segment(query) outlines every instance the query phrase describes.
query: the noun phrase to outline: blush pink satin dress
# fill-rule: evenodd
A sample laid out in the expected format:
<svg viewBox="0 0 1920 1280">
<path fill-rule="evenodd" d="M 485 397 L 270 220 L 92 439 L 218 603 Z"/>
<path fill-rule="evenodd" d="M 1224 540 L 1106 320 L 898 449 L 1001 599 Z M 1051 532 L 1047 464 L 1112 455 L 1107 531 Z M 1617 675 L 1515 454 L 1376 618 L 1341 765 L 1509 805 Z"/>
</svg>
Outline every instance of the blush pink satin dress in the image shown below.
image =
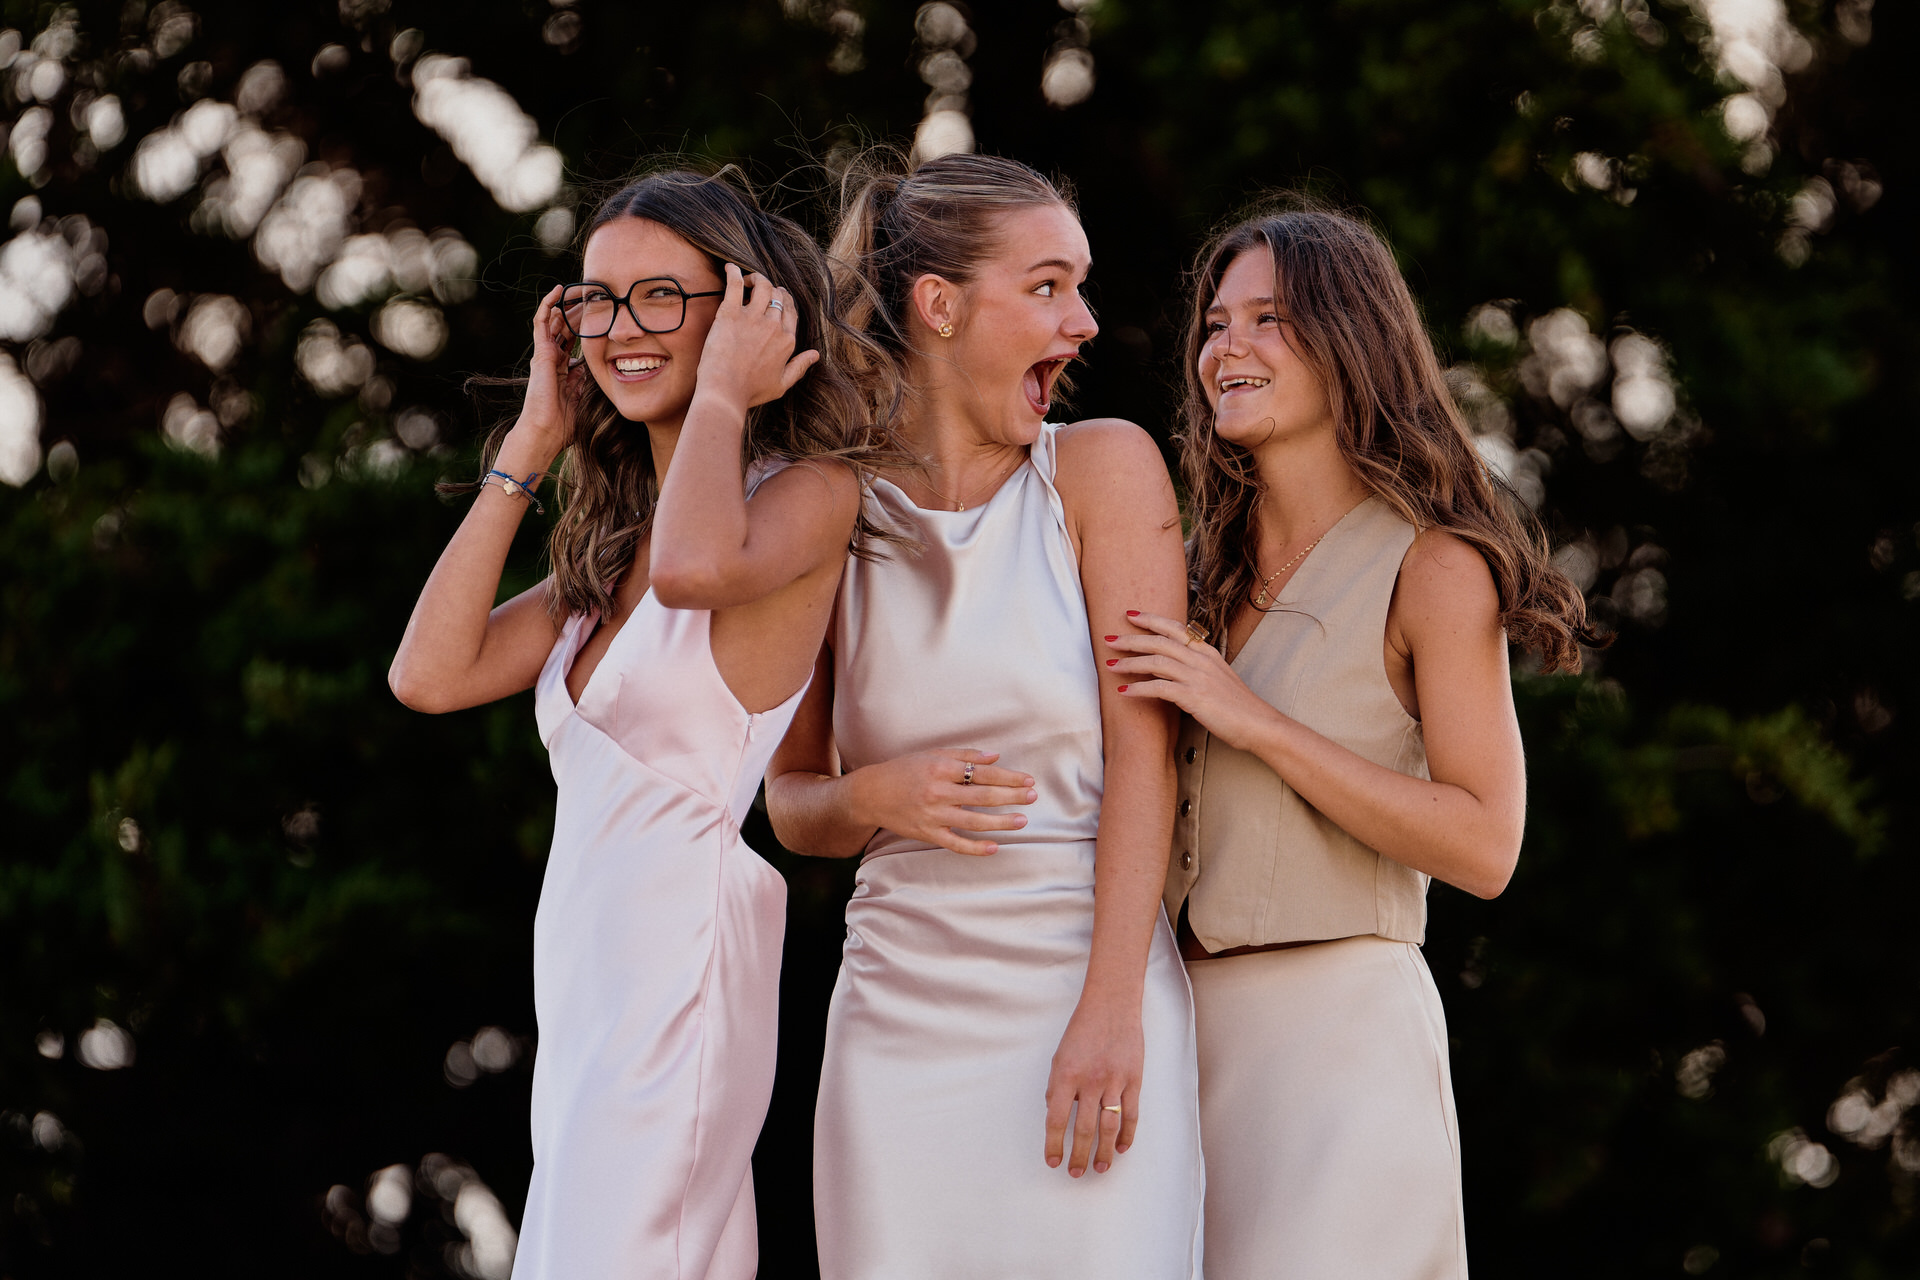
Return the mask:
<svg viewBox="0 0 1920 1280">
<path fill-rule="evenodd" d="M 757 1270 L 757 1234 L 750 1160 L 774 1081 L 785 885 L 779 874 L 742 841 L 740 829 L 773 750 L 790 725 L 805 687 L 773 710 L 750 715 L 735 698 L 712 661 L 707 611 L 665 609 L 648 591 L 609 647 L 575 706 L 566 687 L 567 671 L 593 629 L 591 615 L 569 619 L 536 685 L 537 719 L 558 786 L 555 832 L 535 924 L 535 996 L 539 1035 L 530 1114 L 535 1164 L 513 1276 L 517 1280 L 748 1280 Z"/>
</svg>

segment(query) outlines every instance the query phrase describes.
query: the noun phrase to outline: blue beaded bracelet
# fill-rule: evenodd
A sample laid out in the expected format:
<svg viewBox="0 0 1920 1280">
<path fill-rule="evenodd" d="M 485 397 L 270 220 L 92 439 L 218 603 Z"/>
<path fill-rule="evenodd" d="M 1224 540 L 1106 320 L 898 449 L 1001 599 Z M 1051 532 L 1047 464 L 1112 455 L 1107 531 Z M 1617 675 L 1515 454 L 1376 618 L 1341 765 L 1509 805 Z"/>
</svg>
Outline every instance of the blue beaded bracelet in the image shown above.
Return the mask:
<svg viewBox="0 0 1920 1280">
<path fill-rule="evenodd" d="M 489 482 L 497 479 L 501 490 L 509 496 L 522 498 L 529 503 L 537 514 L 544 515 L 544 506 L 535 496 L 531 486 L 543 476 L 541 472 L 530 472 L 524 480 L 495 469 L 486 473 L 481 482 L 483 486 Z"/>
</svg>

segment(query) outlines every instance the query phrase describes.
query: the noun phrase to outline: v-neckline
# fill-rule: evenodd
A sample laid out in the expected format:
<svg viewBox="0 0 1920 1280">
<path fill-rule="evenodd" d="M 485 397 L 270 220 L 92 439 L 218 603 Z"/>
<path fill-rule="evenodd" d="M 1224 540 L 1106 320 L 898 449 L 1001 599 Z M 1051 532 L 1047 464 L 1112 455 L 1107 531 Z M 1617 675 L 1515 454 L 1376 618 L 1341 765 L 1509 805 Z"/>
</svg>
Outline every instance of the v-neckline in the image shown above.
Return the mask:
<svg viewBox="0 0 1920 1280">
<path fill-rule="evenodd" d="M 1271 605 L 1263 610 L 1256 607 L 1257 621 L 1228 664 L 1230 668 L 1236 668 L 1250 650 L 1269 618 L 1276 613 L 1287 611 L 1285 607 L 1293 602 L 1287 597 L 1308 567 L 1315 563 L 1310 552 L 1281 589 L 1281 596 L 1276 597 Z M 1312 549 L 1317 551 L 1357 512 L 1376 496 L 1370 493 L 1353 506 L 1329 527 Z"/>
<path fill-rule="evenodd" d="M 573 648 L 561 672 L 561 688 L 567 694 L 571 711 L 578 712 L 592 691 L 596 682 L 642 606 L 653 594 L 651 583 L 632 607 L 626 620 L 615 634 L 576 698 L 568 686 L 572 669 L 586 645 L 596 633 L 602 616 L 597 612 L 582 617 L 591 620 L 593 627 Z M 587 623 L 582 623 L 582 630 L 586 630 Z"/>
</svg>

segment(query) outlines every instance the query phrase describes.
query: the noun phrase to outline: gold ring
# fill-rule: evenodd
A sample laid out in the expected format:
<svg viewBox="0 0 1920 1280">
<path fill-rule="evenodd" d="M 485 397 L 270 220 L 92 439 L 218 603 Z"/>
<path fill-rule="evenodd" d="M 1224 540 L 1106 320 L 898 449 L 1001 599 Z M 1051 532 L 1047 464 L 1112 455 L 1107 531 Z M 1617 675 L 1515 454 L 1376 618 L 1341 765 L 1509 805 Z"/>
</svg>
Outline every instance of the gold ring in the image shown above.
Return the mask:
<svg viewBox="0 0 1920 1280">
<path fill-rule="evenodd" d="M 1210 634 L 1208 630 L 1189 620 L 1185 625 L 1189 638 L 1186 643 L 1189 647 L 1195 643 L 1205 642 Z"/>
<path fill-rule="evenodd" d="M 964 767 L 963 774 L 960 785 L 967 786 L 973 785 L 973 778 L 975 767 L 973 762 L 967 762 Z"/>
<path fill-rule="evenodd" d="M 1112 1104 L 1103 1106 L 1102 1110 L 1105 1111 L 1119 1113 L 1123 1113 L 1123 1107 L 1118 1104 Z"/>
</svg>

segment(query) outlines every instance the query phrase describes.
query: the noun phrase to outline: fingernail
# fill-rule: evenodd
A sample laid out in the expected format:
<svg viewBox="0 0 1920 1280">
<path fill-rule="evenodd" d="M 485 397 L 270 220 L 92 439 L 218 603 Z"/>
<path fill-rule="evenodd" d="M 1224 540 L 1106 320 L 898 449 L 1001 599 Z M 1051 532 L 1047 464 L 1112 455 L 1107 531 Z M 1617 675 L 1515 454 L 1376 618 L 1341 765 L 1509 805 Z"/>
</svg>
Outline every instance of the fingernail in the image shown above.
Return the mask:
<svg viewBox="0 0 1920 1280">
<path fill-rule="evenodd" d="M 1131 617 L 1135 617 L 1139 616 L 1140 612 L 1139 610 L 1126 610 L 1126 616 Z"/>
<path fill-rule="evenodd" d="M 1106 1163 L 1102 1162 L 1097 1162 L 1094 1167 L 1097 1172 L 1105 1173 L 1110 1166 Z"/>
<path fill-rule="evenodd" d="M 1117 642 L 1118 636 L 1116 635 L 1108 635 L 1103 637 L 1106 642 L 1110 643 Z"/>
<path fill-rule="evenodd" d="M 1085 1169 L 1070 1169 L 1070 1176 L 1077 1179 L 1083 1175 Z"/>
<path fill-rule="evenodd" d="M 1121 685 L 1117 687 L 1117 692 L 1123 693 L 1127 691 L 1129 685 Z"/>
<path fill-rule="evenodd" d="M 1048 1157 L 1046 1161 L 1049 1168 L 1057 1168 L 1060 1163 L 1060 1157 Z"/>
<path fill-rule="evenodd" d="M 1118 659 L 1105 659 L 1105 665 L 1109 667 L 1113 667 L 1117 665 Z"/>
<path fill-rule="evenodd" d="M 1131 1144 L 1116 1144 L 1116 1153 L 1125 1153 L 1129 1148 Z"/>
<path fill-rule="evenodd" d="M 1031 803 L 1037 800 L 1037 792 L 1030 788 L 1025 792 L 1026 802 Z M 1024 825 L 1026 819 L 1022 814 L 1022 821 Z"/>
</svg>

